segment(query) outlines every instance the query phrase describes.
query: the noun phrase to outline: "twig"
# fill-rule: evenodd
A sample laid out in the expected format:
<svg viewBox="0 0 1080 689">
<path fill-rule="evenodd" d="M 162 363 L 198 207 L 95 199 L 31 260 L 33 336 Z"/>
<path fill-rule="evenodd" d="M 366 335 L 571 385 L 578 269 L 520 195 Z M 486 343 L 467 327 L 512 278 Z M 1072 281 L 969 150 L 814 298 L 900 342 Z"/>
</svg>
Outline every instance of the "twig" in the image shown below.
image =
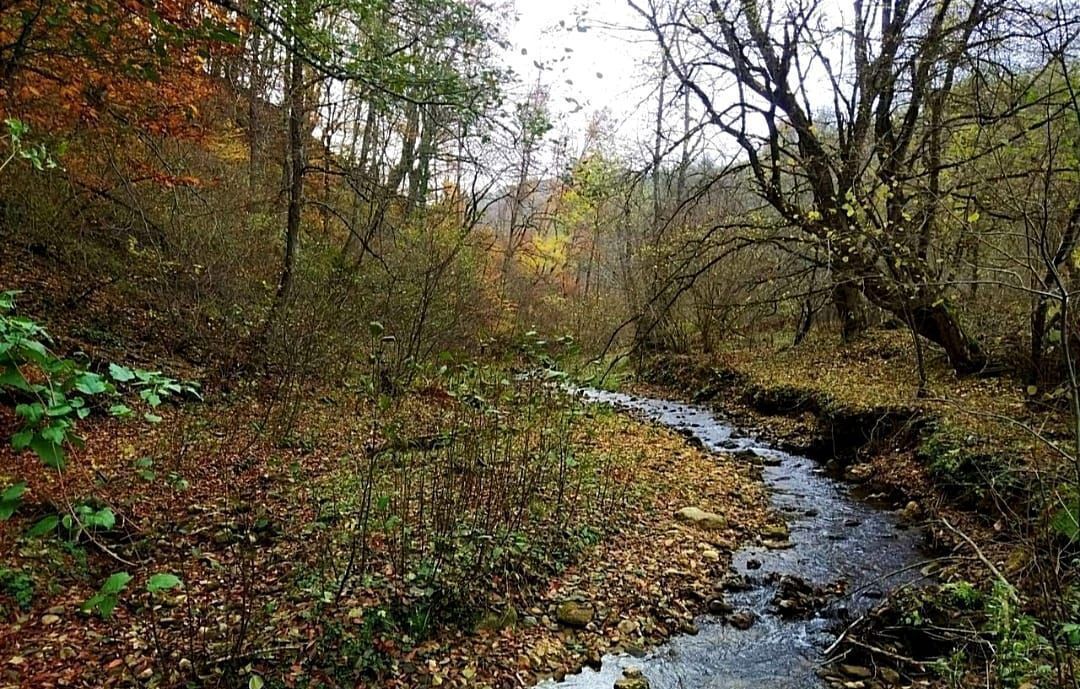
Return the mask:
<svg viewBox="0 0 1080 689">
<path fill-rule="evenodd" d="M 824 650 L 823 655 L 826 657 L 830 656 L 844 640 L 850 631 L 860 623 L 867 618 L 868 614 L 864 613 L 846 627 L 832 644 Z"/>
<path fill-rule="evenodd" d="M 998 580 L 1007 585 L 1012 599 L 1017 603 L 1017 594 L 1003 574 L 999 570 L 985 555 L 976 543 L 962 531 L 952 525 L 945 517 L 939 519 L 950 531 L 964 540 L 974 551 L 979 560 L 985 565 Z"/>
<path fill-rule="evenodd" d="M 910 657 L 901 655 L 891 651 L 854 639 L 849 639 L 848 643 L 864 649 L 873 653 L 887 657 L 893 660 L 914 666 L 921 670 L 925 669 L 925 663 Z"/>
<path fill-rule="evenodd" d="M 257 658 L 273 655 L 280 652 L 289 651 L 296 651 L 304 648 L 304 644 L 288 644 L 258 649 L 244 653 L 230 654 L 213 659 L 212 664 L 216 665 L 224 663 Z"/>
</svg>

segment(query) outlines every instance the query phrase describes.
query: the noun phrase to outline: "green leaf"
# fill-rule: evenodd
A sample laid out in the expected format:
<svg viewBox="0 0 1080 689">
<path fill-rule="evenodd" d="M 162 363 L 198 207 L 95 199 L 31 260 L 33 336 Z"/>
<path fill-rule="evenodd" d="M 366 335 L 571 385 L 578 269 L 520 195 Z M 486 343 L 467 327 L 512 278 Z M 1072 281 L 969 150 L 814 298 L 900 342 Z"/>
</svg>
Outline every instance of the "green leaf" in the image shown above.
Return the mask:
<svg viewBox="0 0 1080 689">
<path fill-rule="evenodd" d="M 248 685 L 248 689 L 262 689 L 264 685 L 264 680 L 258 675 L 253 675 L 249 678 Z"/>
<path fill-rule="evenodd" d="M 104 583 L 100 591 L 102 593 L 107 593 L 114 594 L 118 593 L 125 588 L 132 578 L 132 576 L 126 572 L 117 572 L 110 576 Z"/>
<path fill-rule="evenodd" d="M 151 593 L 155 593 L 171 589 L 180 586 L 182 582 L 176 575 L 169 573 L 159 573 L 151 576 L 147 584 L 147 590 Z"/>
<path fill-rule="evenodd" d="M 31 441 L 29 446 L 48 467 L 56 469 L 62 469 L 66 463 L 66 454 L 62 446 L 46 439 L 36 434 Z"/>
<path fill-rule="evenodd" d="M 122 418 L 127 418 L 133 415 L 133 410 L 129 407 L 123 404 L 117 404 L 110 407 L 108 411 L 111 416 Z"/>
<path fill-rule="evenodd" d="M 119 382 L 127 382 L 132 380 L 137 376 L 130 368 L 113 363 L 109 364 L 109 375 L 115 380 Z"/>
<path fill-rule="evenodd" d="M 84 514 L 83 521 L 84 526 L 109 530 L 115 526 L 116 518 L 112 510 L 106 507 L 96 511 L 90 509 Z"/>
<path fill-rule="evenodd" d="M 50 515 L 41 519 L 26 532 L 26 537 L 31 538 L 42 536 L 55 530 L 58 526 L 60 521 L 58 515 Z"/>
<path fill-rule="evenodd" d="M 1051 522 L 1051 526 L 1056 532 L 1070 540 L 1075 541 L 1080 537 L 1080 503 L 1074 502 L 1073 504 L 1064 506 L 1056 513 Z"/>
<path fill-rule="evenodd" d="M 156 424 L 162 422 L 162 417 L 148 412 L 144 414 L 144 420 L 151 424 Z"/>
<path fill-rule="evenodd" d="M 126 572 L 117 572 L 108 578 L 96 594 L 83 603 L 82 608 L 84 612 L 96 611 L 104 620 L 109 618 L 119 601 L 119 593 L 125 588 L 133 577 Z"/>
<path fill-rule="evenodd" d="M 102 377 L 98 374 L 90 372 L 83 372 L 76 380 L 75 385 L 75 389 L 84 394 L 91 395 L 103 393 L 108 391 L 108 385 Z"/>
<path fill-rule="evenodd" d="M 25 492 L 27 483 L 21 482 L 8 487 L 0 495 L 0 520 L 7 520 L 12 516 L 21 502 L 22 497 Z"/>
<path fill-rule="evenodd" d="M 18 450 L 22 450 L 28 447 L 34 436 L 34 431 L 31 429 L 24 429 L 12 435 L 11 442 L 13 449 Z"/>
<path fill-rule="evenodd" d="M 9 387 L 28 392 L 30 390 L 30 386 L 18 368 L 13 364 L 7 364 L 0 373 L 0 388 Z"/>
</svg>

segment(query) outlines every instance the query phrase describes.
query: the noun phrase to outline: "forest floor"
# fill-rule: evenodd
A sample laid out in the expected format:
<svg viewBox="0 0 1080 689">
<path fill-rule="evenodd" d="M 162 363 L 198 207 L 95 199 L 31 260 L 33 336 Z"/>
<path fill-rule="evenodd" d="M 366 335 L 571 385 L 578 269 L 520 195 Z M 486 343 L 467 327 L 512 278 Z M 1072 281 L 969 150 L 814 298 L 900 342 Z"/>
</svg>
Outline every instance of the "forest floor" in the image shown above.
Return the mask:
<svg viewBox="0 0 1080 689">
<path fill-rule="evenodd" d="M 0 449 L 0 486 L 26 479 L 30 487 L 14 517 L 0 523 L 0 604 L 5 623 L 0 634 L 0 687 L 163 686 L 247 682 L 254 677 L 270 686 L 338 686 L 366 677 L 372 686 L 528 686 L 540 679 L 576 671 L 609 650 L 645 649 L 689 626 L 709 601 L 735 547 L 754 540 L 769 519 L 766 496 L 752 469 L 737 461 L 700 452 L 674 433 L 603 410 L 590 411 L 578 420 L 573 439 L 578 455 L 601 456 L 620 486 L 619 498 L 599 506 L 584 501 L 569 524 L 581 537 L 559 562 L 541 562 L 518 578 L 465 581 L 488 609 L 440 621 L 419 636 L 387 612 L 411 584 L 393 565 L 394 551 L 374 541 L 371 571 L 380 573 L 331 603 L 310 583 L 325 564 L 326 539 L 311 527 L 319 522 L 326 495 L 361 432 L 342 422 L 337 408 L 326 399 L 304 404 L 292 442 L 274 444 L 239 431 L 261 414 L 258 402 L 193 404 L 168 411 L 154 428 L 91 418 L 84 431 L 86 446 L 62 473 L 47 471 L 29 454 Z M 44 538 L 25 535 L 43 515 L 68 512 L 82 504 L 110 508 L 118 519 L 115 528 Z M 134 578 L 109 620 L 80 610 L 109 573 L 126 570 Z M 442 413 L 450 402 L 430 392 L 413 396 L 399 408 L 415 429 Z M 724 529 L 706 532 L 675 522 L 674 512 L 688 505 L 715 512 L 727 520 Z M 168 595 L 146 593 L 143 582 L 157 572 L 176 572 L 184 586 Z M 13 414 L 0 408 L 0 428 L 13 430 Z"/>
</svg>

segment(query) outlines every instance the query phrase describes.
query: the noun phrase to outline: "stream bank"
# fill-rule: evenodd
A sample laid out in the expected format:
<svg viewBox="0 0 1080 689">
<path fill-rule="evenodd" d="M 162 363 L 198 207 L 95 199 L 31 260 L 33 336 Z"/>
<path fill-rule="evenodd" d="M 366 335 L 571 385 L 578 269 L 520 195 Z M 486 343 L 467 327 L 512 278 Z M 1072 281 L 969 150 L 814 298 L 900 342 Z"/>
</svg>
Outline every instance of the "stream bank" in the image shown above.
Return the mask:
<svg viewBox="0 0 1080 689">
<path fill-rule="evenodd" d="M 653 689 L 688 687 L 724 689 L 767 686 L 783 689 L 829 686 L 866 688 L 892 686 L 900 679 L 890 669 L 841 664 L 839 673 L 823 668 L 822 651 L 836 638 L 832 631 L 868 610 L 894 586 L 920 578 L 919 532 L 903 528 L 894 515 L 853 497 L 846 486 L 829 477 L 816 461 L 775 447 L 744 432 L 706 409 L 688 404 L 608 392 L 585 391 L 586 397 L 645 417 L 683 433 L 709 451 L 735 457 L 759 467 L 770 491 L 772 508 L 786 517 L 787 530 L 735 551 L 730 571 L 716 584 L 719 598 L 709 604 L 711 614 L 698 620 L 697 633 L 679 636 L 641 658 L 627 653 L 607 655 L 601 666 L 544 686 L 571 689 L 607 689 L 621 679 L 635 681 L 639 670 Z"/>
</svg>

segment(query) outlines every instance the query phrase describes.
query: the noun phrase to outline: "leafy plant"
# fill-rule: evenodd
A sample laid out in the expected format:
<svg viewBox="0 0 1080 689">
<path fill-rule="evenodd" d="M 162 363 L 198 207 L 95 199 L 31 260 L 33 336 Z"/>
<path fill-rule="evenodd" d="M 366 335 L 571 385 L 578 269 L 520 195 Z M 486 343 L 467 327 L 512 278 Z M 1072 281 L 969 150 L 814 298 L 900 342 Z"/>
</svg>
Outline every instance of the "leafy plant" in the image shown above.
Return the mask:
<svg viewBox="0 0 1080 689">
<path fill-rule="evenodd" d="M 53 169 L 59 166 L 46 146 L 40 142 L 32 144 L 26 140 L 30 130 L 29 126 L 18 119 L 11 118 L 3 120 L 6 130 L 5 138 L 8 142 L 8 154 L 0 163 L 0 173 L 14 160 L 19 159 L 26 161 L 37 170 Z M 62 155 L 64 147 L 60 147 L 57 152 Z"/>
<path fill-rule="evenodd" d="M 17 508 L 26 489 L 26 482 L 20 482 L 6 488 L 0 495 L 0 521 L 9 519 Z"/>
<path fill-rule="evenodd" d="M 35 585 L 32 576 L 25 571 L 6 568 L 0 568 L 0 589 L 14 601 L 18 607 L 24 610 L 28 609 L 32 604 L 35 590 Z"/>
<path fill-rule="evenodd" d="M 108 577 L 96 594 L 84 602 L 81 609 L 85 612 L 95 612 L 104 619 L 110 618 L 116 606 L 119 602 L 119 596 L 133 577 L 126 572 L 117 572 Z"/>
<path fill-rule="evenodd" d="M 52 341 L 44 328 L 32 320 L 14 314 L 16 291 L 0 292 L 0 392 L 9 392 L 24 400 L 14 409 L 23 426 L 10 439 L 15 450 L 31 449 L 49 468 L 62 469 L 66 462 L 66 445 L 81 446 L 82 440 L 76 433 L 76 423 L 91 414 L 91 398 L 108 397 L 115 401 L 107 409 L 112 416 L 129 417 L 134 412 L 119 400 L 118 384 L 134 390 L 149 409 L 144 415 L 145 420 L 154 424 L 162 418 L 153 412 L 170 396 L 186 394 L 199 398 L 197 383 L 177 381 L 156 371 L 147 371 L 110 364 L 108 377 L 85 369 L 72 360 L 57 356 L 48 348 Z"/>
<path fill-rule="evenodd" d="M 150 577 L 147 584 L 147 591 L 152 594 L 163 592 L 183 585 L 181 579 L 177 576 L 170 573 L 157 573 Z"/>
</svg>

